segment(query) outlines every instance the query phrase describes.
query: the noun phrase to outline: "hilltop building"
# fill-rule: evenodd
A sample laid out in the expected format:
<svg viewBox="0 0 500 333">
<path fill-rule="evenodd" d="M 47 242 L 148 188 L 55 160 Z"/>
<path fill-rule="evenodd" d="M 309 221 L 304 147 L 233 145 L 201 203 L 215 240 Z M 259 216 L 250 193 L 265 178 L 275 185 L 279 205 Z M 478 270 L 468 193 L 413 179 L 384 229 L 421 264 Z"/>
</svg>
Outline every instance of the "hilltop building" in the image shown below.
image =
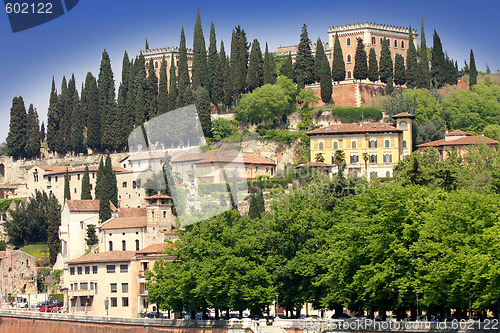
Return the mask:
<svg viewBox="0 0 500 333">
<path fill-rule="evenodd" d="M 412 125 L 413 115 L 406 113 L 401 113 L 392 117 L 396 120 L 396 127 L 391 124 L 378 122 L 364 123 L 334 124 L 308 132 L 310 140 L 311 161 L 314 161 L 317 154 L 322 154 L 326 162 L 335 165 L 332 169 L 334 173 L 338 171 L 338 167 L 335 163 L 335 152 L 340 151 L 344 152 L 347 167 L 346 171 L 349 176 L 356 177 L 363 175 L 370 179 L 374 177 L 393 177 L 393 167 L 402 159 L 412 151 Z"/>
<path fill-rule="evenodd" d="M 7 302 L 10 297 L 14 297 L 18 294 L 35 294 L 38 292 L 37 287 L 37 271 L 36 258 L 20 250 L 12 250 L 11 246 L 7 245 L 5 251 L 0 251 L 0 294 L 2 297 L 3 302 Z"/>
<path fill-rule="evenodd" d="M 144 56 L 145 60 L 146 73 L 148 73 L 150 61 L 153 60 L 153 64 L 156 75 L 159 77 L 160 70 L 161 66 L 161 62 L 165 57 L 167 72 L 168 77 L 170 73 L 170 68 L 173 62 L 175 65 L 176 70 L 176 74 L 178 73 L 179 61 L 179 47 L 167 47 L 163 48 L 148 49 L 139 52 Z M 193 57 L 193 50 L 189 48 L 187 50 L 187 59 L 189 75 L 191 76 Z"/>
</svg>

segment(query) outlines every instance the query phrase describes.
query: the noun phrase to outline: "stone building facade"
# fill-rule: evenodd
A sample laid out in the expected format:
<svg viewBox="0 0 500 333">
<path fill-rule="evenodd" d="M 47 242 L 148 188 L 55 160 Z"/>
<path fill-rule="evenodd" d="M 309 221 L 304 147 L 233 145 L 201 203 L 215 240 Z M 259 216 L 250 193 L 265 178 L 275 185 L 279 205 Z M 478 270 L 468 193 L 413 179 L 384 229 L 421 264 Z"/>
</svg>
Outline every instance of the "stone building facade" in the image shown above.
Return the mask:
<svg viewBox="0 0 500 333">
<path fill-rule="evenodd" d="M 37 271 L 36 258 L 20 250 L 13 250 L 8 244 L 5 251 L 0 251 L 0 293 L 2 297 L 2 302 L 7 302 L 10 296 L 15 296 L 18 294 L 33 294 L 37 293 L 37 286 L 36 282 L 37 276 Z"/>
</svg>

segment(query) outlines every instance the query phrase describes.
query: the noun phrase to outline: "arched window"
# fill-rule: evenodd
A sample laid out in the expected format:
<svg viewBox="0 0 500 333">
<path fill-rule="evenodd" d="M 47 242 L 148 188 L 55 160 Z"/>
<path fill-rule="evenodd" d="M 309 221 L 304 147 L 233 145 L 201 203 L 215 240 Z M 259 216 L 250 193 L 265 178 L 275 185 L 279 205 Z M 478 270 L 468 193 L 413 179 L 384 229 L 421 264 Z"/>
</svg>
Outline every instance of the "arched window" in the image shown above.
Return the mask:
<svg viewBox="0 0 500 333">
<path fill-rule="evenodd" d="M 158 61 L 155 61 L 155 69 L 158 69 L 159 64 Z"/>
<path fill-rule="evenodd" d="M 135 241 L 136 247 L 136 251 L 139 251 L 140 247 L 139 249 L 139 241 L 137 238 Z"/>
<path fill-rule="evenodd" d="M 376 45 L 376 38 L 374 37 L 372 37 L 372 45 Z"/>
<path fill-rule="evenodd" d="M 352 62 L 352 58 L 351 54 L 348 54 L 347 57 L 347 63 L 351 63 Z"/>
<path fill-rule="evenodd" d="M 338 143 L 336 140 L 333 144 L 333 149 L 336 150 L 338 149 Z"/>
<path fill-rule="evenodd" d="M 357 171 L 353 171 L 351 175 L 352 175 L 353 178 L 357 178 L 358 176 L 358 175 Z"/>
<path fill-rule="evenodd" d="M 126 242 L 124 239 L 122 242 L 122 250 L 125 251 L 126 251 Z"/>
<path fill-rule="evenodd" d="M 390 140 L 385 140 L 385 148 L 389 148 L 390 146 Z"/>
<path fill-rule="evenodd" d="M 347 74 L 347 78 L 350 79 L 352 78 L 352 74 L 351 71 L 348 71 Z"/>
<path fill-rule="evenodd" d="M 376 171 L 372 171 L 371 173 L 370 171 L 370 178 L 377 178 L 378 176 L 377 172 Z"/>
<path fill-rule="evenodd" d="M 394 47 L 397 48 L 398 47 L 398 43 L 397 40 L 394 40 Z"/>
<path fill-rule="evenodd" d="M 383 39 L 384 38 L 380 37 L 380 43 L 379 43 L 382 47 L 383 43 Z"/>
<path fill-rule="evenodd" d="M 377 148 L 377 140 L 370 140 L 369 143 L 369 148 Z"/>
<path fill-rule="evenodd" d="M 356 142 L 355 140 L 352 140 L 351 145 L 352 148 L 356 148 L 357 143 Z"/>
<path fill-rule="evenodd" d="M 370 163 L 375 164 L 377 163 L 377 155 L 375 154 L 371 154 L 370 157 Z"/>
<path fill-rule="evenodd" d="M 387 178 L 391 177 L 390 171 L 387 171 L 386 173 L 386 177 L 389 177 Z"/>
<path fill-rule="evenodd" d="M 390 39 L 387 39 L 388 46 L 391 47 Z"/>
<path fill-rule="evenodd" d="M 351 46 L 351 39 L 349 38 L 347 38 L 346 43 L 347 46 Z"/>
<path fill-rule="evenodd" d="M 408 126 L 407 122 L 403 121 L 400 123 L 400 129 L 403 130 L 408 130 Z"/>
<path fill-rule="evenodd" d="M 392 161 L 392 155 L 390 154 L 384 154 L 384 163 L 391 163 Z"/>
<path fill-rule="evenodd" d="M 109 241 L 109 251 L 113 251 L 113 242 L 111 241 Z"/>
<path fill-rule="evenodd" d="M 321 142 L 319 144 L 319 150 L 324 150 L 324 144 L 325 143 Z"/>
<path fill-rule="evenodd" d="M 403 140 L 402 144 L 402 148 L 405 149 L 407 148 L 407 141 L 405 140 Z"/>
<path fill-rule="evenodd" d="M 404 49 L 405 47 L 405 41 L 403 41 L 405 40 L 401 41 L 401 49 Z"/>
</svg>

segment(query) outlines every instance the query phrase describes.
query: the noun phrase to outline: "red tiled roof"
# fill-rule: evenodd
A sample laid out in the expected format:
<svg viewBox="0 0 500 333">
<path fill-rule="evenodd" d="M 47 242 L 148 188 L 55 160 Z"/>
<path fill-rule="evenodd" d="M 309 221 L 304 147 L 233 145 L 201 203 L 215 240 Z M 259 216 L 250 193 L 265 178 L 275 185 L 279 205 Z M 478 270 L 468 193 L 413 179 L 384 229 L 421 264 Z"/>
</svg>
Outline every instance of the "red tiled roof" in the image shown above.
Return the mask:
<svg viewBox="0 0 500 333">
<path fill-rule="evenodd" d="M 67 200 L 66 202 L 68 206 L 69 211 L 91 212 L 98 212 L 100 204 L 99 200 Z M 117 209 L 112 202 L 110 202 L 110 206 L 112 211 L 117 211 Z"/>
<path fill-rule="evenodd" d="M 447 133 L 446 136 L 456 136 L 461 135 L 472 136 L 472 134 L 461 130 L 454 130 L 454 131 Z"/>
<path fill-rule="evenodd" d="M 300 164 L 295 168 L 310 167 L 330 167 L 328 168 L 333 167 L 333 165 L 328 163 L 313 161 L 315 162 L 308 162 L 304 164 Z"/>
<path fill-rule="evenodd" d="M 188 162 L 193 162 L 193 164 L 216 163 L 233 163 L 254 164 L 258 164 L 275 165 L 275 163 L 254 153 L 242 153 L 236 150 L 232 150 L 228 151 L 227 150 L 223 151 L 219 151 L 203 153 L 193 154 L 185 154 L 180 156 L 171 162 L 173 163 Z"/>
<path fill-rule="evenodd" d="M 337 124 L 331 125 L 308 132 L 307 135 L 337 134 L 362 133 L 375 133 L 392 132 L 396 132 L 400 133 L 403 130 L 398 129 L 390 124 L 377 122 L 379 123 L 363 123 L 361 124 L 357 123 L 341 124 Z"/>
<path fill-rule="evenodd" d="M 414 119 L 416 117 L 411 114 L 404 112 L 397 114 L 392 116 L 392 118 L 396 119 L 397 118 L 410 118 Z"/>
<path fill-rule="evenodd" d="M 151 200 L 154 199 L 171 199 L 173 198 L 167 195 L 160 194 L 156 194 L 145 198 L 146 200 L 151 199 Z"/>
<path fill-rule="evenodd" d="M 146 208 L 119 208 L 118 213 L 118 218 L 135 217 L 141 217 L 146 216 L 147 212 Z"/>
<path fill-rule="evenodd" d="M 60 174 L 65 174 L 67 169 L 70 174 L 73 173 L 83 173 L 85 169 L 85 166 L 56 166 L 40 165 L 38 166 L 47 171 L 44 175 L 45 176 L 55 175 Z M 124 168 L 120 167 L 112 167 L 116 174 L 117 173 L 129 173 L 130 171 Z M 98 168 L 98 164 L 93 166 L 88 166 L 89 170 L 89 172 L 97 172 Z"/>
<path fill-rule="evenodd" d="M 135 251 L 108 251 L 106 252 L 94 253 L 82 256 L 83 257 L 76 258 L 68 261 L 68 264 L 80 263 L 95 262 L 106 262 L 129 261 L 135 257 L 136 253 Z"/>
<path fill-rule="evenodd" d="M 478 144 L 484 142 L 487 144 L 493 144 L 495 145 L 499 143 L 495 140 L 481 136 L 465 136 L 452 140 L 448 140 L 442 139 L 418 145 L 416 147 L 427 147 L 450 146 L 456 146 L 471 145 Z"/>
<path fill-rule="evenodd" d="M 170 247 L 170 244 L 165 243 L 161 243 L 159 244 L 154 244 L 150 245 L 143 249 L 139 251 L 137 251 L 137 254 L 155 254 L 161 252 L 159 251 L 163 252 L 166 248 Z"/>
<path fill-rule="evenodd" d="M 130 217 L 114 218 L 106 222 L 100 226 L 101 231 L 102 230 L 125 229 L 143 228 L 147 226 L 148 221 L 146 216 L 142 216 L 140 217 Z"/>
</svg>

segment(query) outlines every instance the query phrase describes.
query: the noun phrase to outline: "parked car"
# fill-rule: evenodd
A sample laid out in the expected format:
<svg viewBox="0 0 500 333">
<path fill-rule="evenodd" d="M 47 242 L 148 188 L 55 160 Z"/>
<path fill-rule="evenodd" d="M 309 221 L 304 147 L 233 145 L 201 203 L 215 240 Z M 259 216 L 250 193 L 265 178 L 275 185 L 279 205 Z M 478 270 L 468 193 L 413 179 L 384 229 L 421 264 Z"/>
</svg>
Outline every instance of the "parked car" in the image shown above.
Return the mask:
<svg viewBox="0 0 500 333">
<path fill-rule="evenodd" d="M 163 318 L 163 314 L 160 312 L 150 312 L 148 313 L 147 313 L 146 317 L 149 318 L 161 318 L 161 319 Z"/>
<path fill-rule="evenodd" d="M 52 305 L 54 304 L 48 304 L 48 305 L 40 307 L 39 310 L 41 312 L 53 312 L 57 311 L 56 308 Z"/>
<path fill-rule="evenodd" d="M 63 302 L 59 301 L 53 301 L 52 305 L 55 307 L 61 307 L 63 306 Z"/>
</svg>

